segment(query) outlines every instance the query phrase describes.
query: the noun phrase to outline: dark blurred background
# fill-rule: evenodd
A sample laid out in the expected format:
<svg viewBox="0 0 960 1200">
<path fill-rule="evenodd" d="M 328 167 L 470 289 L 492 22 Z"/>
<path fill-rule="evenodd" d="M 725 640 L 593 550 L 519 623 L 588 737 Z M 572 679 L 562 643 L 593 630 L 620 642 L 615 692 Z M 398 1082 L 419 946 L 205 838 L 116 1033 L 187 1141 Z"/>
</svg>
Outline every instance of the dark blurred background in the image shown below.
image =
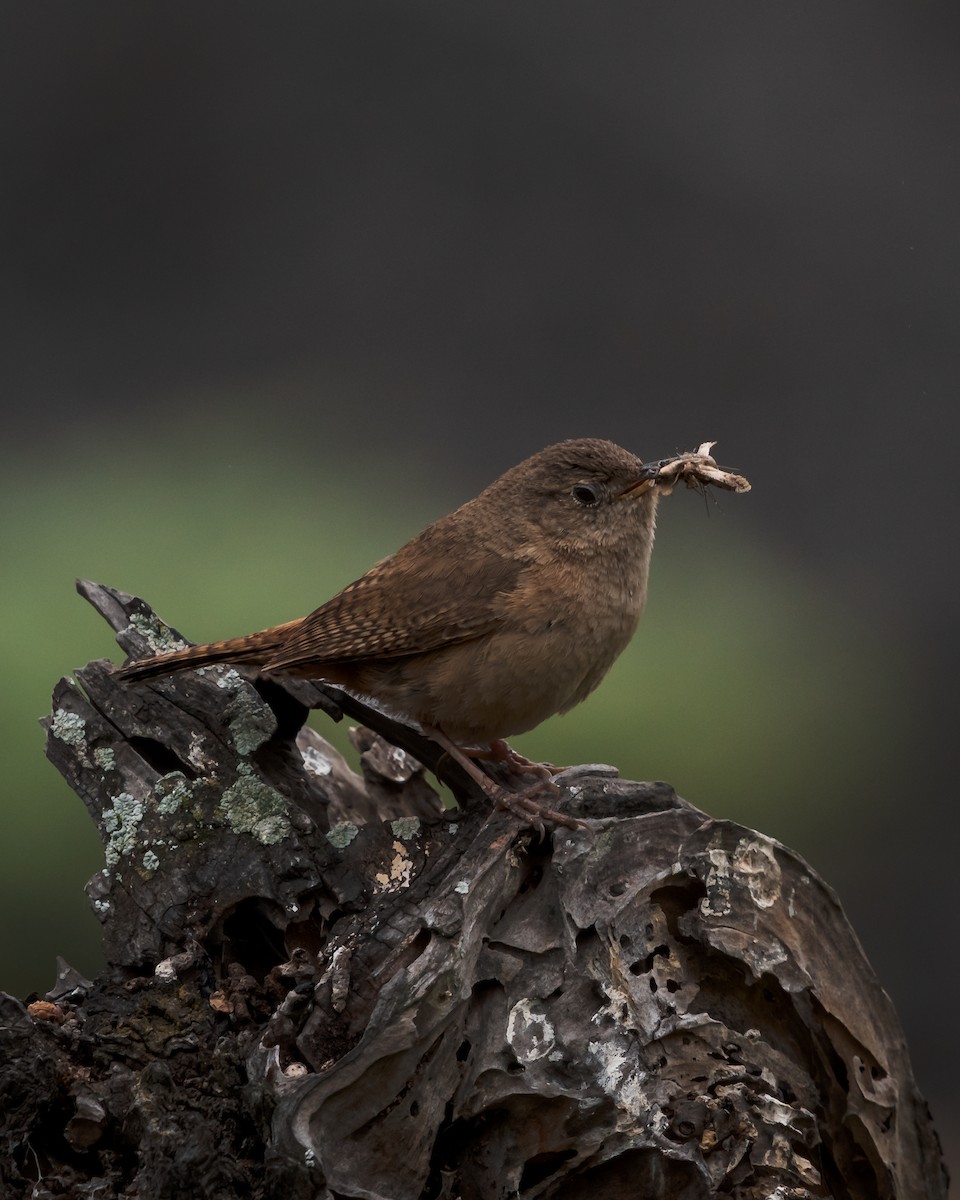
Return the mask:
<svg viewBox="0 0 960 1200">
<path fill-rule="evenodd" d="M 3 433 L 0 448 L 0 627 L 4 793 L 0 819 L 0 987 L 21 995 L 52 985 L 56 952 L 90 974 L 99 968 L 97 927 L 81 888 L 103 859 L 82 805 L 44 760 L 38 725 L 58 675 L 115 650 L 109 630 L 72 592 L 76 574 L 140 593 L 194 640 L 229 636 L 302 615 L 385 553 L 528 453 L 569 435 L 609 436 L 649 459 L 717 437 L 719 458 L 753 480 L 748 497 L 675 495 L 663 504 L 649 610 L 633 647 L 586 706 L 518 741 L 521 751 L 565 761 L 615 761 L 628 776 L 667 779 L 699 807 L 758 827 L 801 851 L 836 889 L 904 1023 L 917 1075 L 957 1171 L 960 1131 L 955 854 L 957 599 L 957 394 L 960 377 L 960 8 L 954 3 L 645 3 L 640 0 L 269 4 L 12 3 L 0 16 L 0 199 Z"/>
</svg>

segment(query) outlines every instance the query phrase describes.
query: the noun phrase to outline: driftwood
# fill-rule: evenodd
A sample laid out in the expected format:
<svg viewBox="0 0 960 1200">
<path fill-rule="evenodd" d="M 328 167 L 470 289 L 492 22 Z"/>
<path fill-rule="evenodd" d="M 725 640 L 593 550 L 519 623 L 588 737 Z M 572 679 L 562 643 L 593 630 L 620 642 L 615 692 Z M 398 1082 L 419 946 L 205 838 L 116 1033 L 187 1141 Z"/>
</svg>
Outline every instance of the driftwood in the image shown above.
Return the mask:
<svg viewBox="0 0 960 1200">
<path fill-rule="evenodd" d="M 935 1198 L 947 1195 L 936 1136 L 914 1082 L 898 1022 L 832 892 L 795 854 L 765 836 L 697 811 L 665 785 L 622 782 L 610 767 L 575 767 L 561 776 L 561 807 L 587 824 L 539 840 L 509 815 L 492 812 L 422 737 L 329 688 L 281 685 L 219 666 L 125 688 L 108 662 L 94 662 L 56 686 L 47 752 L 84 801 L 104 840 L 106 864 L 87 889 L 102 923 L 109 970 L 90 983 L 64 965 L 49 996 L 28 1006 L 4 997 L 0 1022 L 0 1196 L 174 1198 L 562 1198 Z M 142 601 L 95 585 L 81 586 L 129 652 L 141 655 L 177 638 Z M 362 777 L 302 723 L 310 706 L 361 719 Z M 462 807 L 444 813 L 416 758 L 443 772 Z"/>
</svg>

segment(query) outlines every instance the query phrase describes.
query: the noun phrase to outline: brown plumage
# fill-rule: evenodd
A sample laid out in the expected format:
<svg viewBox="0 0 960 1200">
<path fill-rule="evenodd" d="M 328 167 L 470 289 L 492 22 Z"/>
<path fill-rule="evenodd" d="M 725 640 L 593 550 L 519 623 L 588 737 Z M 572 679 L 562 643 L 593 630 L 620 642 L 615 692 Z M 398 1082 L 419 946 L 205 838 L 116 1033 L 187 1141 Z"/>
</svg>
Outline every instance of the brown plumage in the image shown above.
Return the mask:
<svg viewBox="0 0 960 1200">
<path fill-rule="evenodd" d="M 568 710 L 594 689 L 631 637 L 644 607 L 658 496 L 651 484 L 658 468 L 605 440 L 578 439 L 551 446 L 509 470 L 474 499 L 433 524 L 306 617 L 254 634 L 142 660 L 122 669 L 125 679 L 141 680 L 187 668 L 229 661 L 329 681 L 378 702 L 387 710 L 461 743 L 488 743 L 529 729 L 554 713 Z"/>
</svg>

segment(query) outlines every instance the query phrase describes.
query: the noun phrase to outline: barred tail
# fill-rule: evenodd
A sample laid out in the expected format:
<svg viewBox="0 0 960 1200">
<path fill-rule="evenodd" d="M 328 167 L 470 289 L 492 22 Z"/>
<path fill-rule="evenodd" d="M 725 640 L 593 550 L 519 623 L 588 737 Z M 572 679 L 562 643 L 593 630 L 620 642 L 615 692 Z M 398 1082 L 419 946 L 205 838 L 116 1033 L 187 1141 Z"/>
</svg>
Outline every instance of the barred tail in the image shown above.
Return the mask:
<svg viewBox="0 0 960 1200">
<path fill-rule="evenodd" d="M 117 676 L 126 681 L 140 681 L 184 670 L 225 662 L 253 665 L 262 665 L 275 655 L 284 638 L 299 621 L 298 620 L 253 634 L 218 642 L 196 646 L 139 660 L 128 664 L 117 671 Z"/>
</svg>

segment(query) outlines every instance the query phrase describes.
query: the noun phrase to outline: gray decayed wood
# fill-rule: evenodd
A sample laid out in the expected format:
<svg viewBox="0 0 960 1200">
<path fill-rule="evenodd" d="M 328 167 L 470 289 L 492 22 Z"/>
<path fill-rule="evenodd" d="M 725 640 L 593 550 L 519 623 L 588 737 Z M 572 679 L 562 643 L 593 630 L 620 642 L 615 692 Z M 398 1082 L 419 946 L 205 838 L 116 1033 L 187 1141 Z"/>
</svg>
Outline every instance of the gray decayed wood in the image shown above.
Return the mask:
<svg viewBox="0 0 960 1200">
<path fill-rule="evenodd" d="M 103 660 L 58 683 L 47 727 L 49 756 L 82 798 L 105 843 L 105 865 L 87 887 L 101 921 L 109 968 L 91 983 L 63 964 L 52 992 L 28 1007 L 7 996 L 0 1003 L 0 1196 L 163 1197 L 563 1198 L 935 1198 L 947 1195 L 936 1137 L 914 1082 L 898 1022 L 832 892 L 794 853 L 755 831 L 705 816 L 664 785 L 622 782 L 609 767 L 566 771 L 559 805 L 587 823 L 540 839 L 471 795 L 463 776 L 448 777 L 462 807 L 445 813 L 411 752 L 434 768 L 445 769 L 433 744 L 332 688 L 281 685 L 220 666 L 125 688 Z M 86 583 L 80 588 L 137 656 L 178 639 L 141 600 Z M 302 723 L 310 706 L 361 719 L 362 776 Z"/>
</svg>

